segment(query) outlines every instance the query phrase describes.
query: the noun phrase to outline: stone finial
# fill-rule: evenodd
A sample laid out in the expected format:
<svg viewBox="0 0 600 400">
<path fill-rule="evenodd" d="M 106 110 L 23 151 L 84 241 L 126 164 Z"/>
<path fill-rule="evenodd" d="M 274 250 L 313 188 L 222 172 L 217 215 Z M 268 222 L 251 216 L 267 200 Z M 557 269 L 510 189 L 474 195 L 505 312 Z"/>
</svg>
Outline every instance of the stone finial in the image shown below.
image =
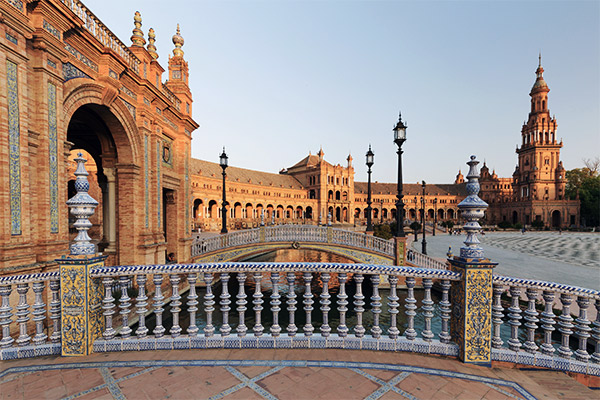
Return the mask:
<svg viewBox="0 0 600 400">
<path fill-rule="evenodd" d="M 329 212 L 327 218 L 327 226 L 331 226 L 332 224 L 332 216 L 331 212 Z"/>
<path fill-rule="evenodd" d="M 184 53 L 182 49 L 180 48 L 182 47 L 184 43 L 184 39 L 183 38 L 180 34 L 180 28 L 178 23 L 176 33 L 172 38 L 172 40 L 175 46 L 175 48 L 173 51 L 174 56 L 179 57 L 183 57 Z"/>
<path fill-rule="evenodd" d="M 132 46 L 140 47 L 144 47 L 146 42 L 143 36 L 143 33 L 141 29 L 142 23 L 142 18 L 140 12 L 136 11 L 134 15 L 134 23 L 135 27 L 132 32 L 133 32 L 132 37 L 131 35 Z"/>
<path fill-rule="evenodd" d="M 148 42 L 147 49 L 149 53 L 152 57 L 155 60 L 159 58 L 159 56 L 156 51 L 157 51 L 157 49 L 154 43 L 155 43 L 156 37 L 155 32 L 153 28 L 150 28 L 148 34 Z"/>
<path fill-rule="evenodd" d="M 261 226 L 264 226 L 265 225 L 264 216 L 265 212 L 264 214 L 264 208 L 261 212 Z"/>
<path fill-rule="evenodd" d="M 464 243 L 466 245 L 460 248 L 460 258 L 481 259 L 485 258 L 483 250 L 479 245 L 480 242 L 477 237 L 477 233 L 482 230 L 478 221 L 485 215 L 484 213 L 489 205 L 479 197 L 480 185 L 478 180 L 479 174 L 477 167 L 479 163 L 473 154 L 467 163 L 470 168 L 467 177 L 468 181 L 466 185 L 467 196 L 458 206 L 462 216 L 466 221 L 463 228 L 467 233 L 467 237 Z"/>
<path fill-rule="evenodd" d="M 69 206 L 71 214 L 77 219 L 73 225 L 77 231 L 77 235 L 70 247 L 70 255 L 92 255 L 96 253 L 96 245 L 90 242 L 91 239 L 87 232 L 93 225 L 88 219 L 93 215 L 98 202 L 88 194 L 89 184 L 87 177 L 89 174 L 86 170 L 84 164 L 87 160 L 82 157 L 82 153 L 78 153 L 78 157 L 73 160 L 77 162 L 77 167 L 74 173 L 76 177 L 75 186 L 77 193 L 65 203 Z"/>
</svg>

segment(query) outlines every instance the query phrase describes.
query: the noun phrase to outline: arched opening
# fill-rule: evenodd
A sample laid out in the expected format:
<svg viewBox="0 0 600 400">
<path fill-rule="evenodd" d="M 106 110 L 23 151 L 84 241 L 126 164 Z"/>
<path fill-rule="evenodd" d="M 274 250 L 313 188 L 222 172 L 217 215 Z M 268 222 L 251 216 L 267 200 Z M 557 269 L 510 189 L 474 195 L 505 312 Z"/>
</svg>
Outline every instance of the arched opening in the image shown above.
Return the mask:
<svg viewBox="0 0 600 400">
<path fill-rule="evenodd" d="M 328 192 L 328 200 L 333 200 L 333 192 L 334 191 L 330 190 Z"/>
<path fill-rule="evenodd" d="M 209 201 L 208 210 L 208 217 L 211 219 L 216 219 L 218 216 L 218 206 L 216 201 L 215 200 L 211 200 Z"/>
<path fill-rule="evenodd" d="M 291 219 L 293 214 L 293 207 L 291 206 L 287 206 L 285 212 L 285 218 L 287 219 Z"/>
<path fill-rule="evenodd" d="M 273 205 L 269 204 L 266 207 L 265 218 L 273 222 L 274 220 L 274 209 Z"/>
<path fill-rule="evenodd" d="M 118 188 L 127 187 L 127 183 L 133 182 L 130 172 L 126 166 L 134 164 L 132 144 L 121 120 L 107 106 L 95 104 L 85 104 L 76 109 L 69 119 L 66 140 L 73 143 L 71 155 L 81 151 L 88 154 L 87 170 L 95 169 L 95 183 L 99 189 L 95 196 L 91 193 L 100 203 L 95 213 L 99 217 L 92 217 L 92 223 L 97 225 L 97 231 L 89 231 L 91 238 L 98 243 L 99 250 L 110 256 L 108 263 L 124 263 L 136 260 L 136 253 L 132 252 L 130 243 L 135 243 L 139 226 L 132 225 L 135 218 L 124 218 L 124 216 L 138 215 L 145 210 L 134 202 L 134 189 L 123 190 Z M 56 218 L 58 227 L 58 213 L 55 217 L 51 212 L 50 219 Z M 58 154 L 62 152 L 62 147 L 57 147 Z M 171 241 L 175 242 L 174 237 L 168 237 Z M 164 228 L 161 220 L 159 227 Z M 172 207 L 166 210 L 172 213 Z M 159 209 L 161 214 L 165 210 Z M 102 221 L 100 226 L 98 221 Z"/>
<path fill-rule="evenodd" d="M 345 191 L 342 193 L 342 197 L 343 201 L 348 201 L 348 193 L 349 192 Z"/>
<path fill-rule="evenodd" d="M 298 219 L 304 219 L 305 217 L 303 210 L 304 209 L 300 206 L 297 206 L 296 209 L 295 218 Z"/>
<path fill-rule="evenodd" d="M 518 215 L 517 211 L 513 211 L 512 214 L 512 223 L 515 224 L 518 222 Z"/>
<path fill-rule="evenodd" d="M 386 220 L 388 219 L 388 215 L 389 213 L 388 209 L 384 208 L 382 210 L 382 217 L 385 221 Z"/>
<path fill-rule="evenodd" d="M 444 216 L 444 210 L 442 209 L 438 209 L 437 213 L 438 215 L 438 220 L 443 221 L 445 217 Z"/>
<path fill-rule="evenodd" d="M 235 218 L 241 218 L 242 216 L 242 212 L 241 214 L 242 208 L 242 207 L 241 203 L 237 202 L 234 205 L 233 213 L 232 217 Z"/>
<path fill-rule="evenodd" d="M 340 222 L 341 220 L 341 209 L 340 207 L 336 207 L 335 214 L 335 220 L 336 222 Z"/>
<path fill-rule="evenodd" d="M 341 196 L 340 191 L 336 191 L 335 194 L 335 199 L 339 201 L 340 199 L 341 201 Z"/>
<path fill-rule="evenodd" d="M 348 222 L 348 208 L 346 207 L 345 206 L 342 210 L 342 221 L 344 222 Z"/>
<path fill-rule="evenodd" d="M 379 218 L 379 210 L 376 208 L 375 207 L 372 211 L 373 213 L 373 217 L 371 218 L 375 219 Z"/>
<path fill-rule="evenodd" d="M 313 189 L 312 188 L 309 192 L 309 199 L 315 199 L 316 197 L 315 190 Z"/>
<path fill-rule="evenodd" d="M 306 212 L 305 213 L 306 219 L 313 219 L 313 211 L 311 206 L 307 206 L 306 208 Z"/>
<path fill-rule="evenodd" d="M 247 219 L 255 218 L 255 216 L 253 214 L 253 207 L 251 203 L 247 203 L 245 206 L 245 213 L 244 218 Z"/>
<path fill-rule="evenodd" d="M 263 215 L 264 208 L 262 204 L 260 202 L 256 207 L 256 218 L 260 218 L 262 219 L 263 217 L 266 218 L 266 215 Z"/>
<path fill-rule="evenodd" d="M 448 209 L 447 212 L 447 218 L 451 220 L 454 220 L 455 218 L 455 213 L 454 209 Z"/>
<path fill-rule="evenodd" d="M 361 216 L 361 210 L 359 208 L 355 208 L 354 214 L 354 218 L 357 219 L 359 219 Z"/>
<path fill-rule="evenodd" d="M 435 219 L 434 218 L 434 209 L 431 209 L 431 208 L 427 210 L 427 218 L 431 220 Z"/>
<path fill-rule="evenodd" d="M 561 226 L 561 214 L 559 210 L 554 210 L 551 215 L 552 221 L 552 226 L 555 228 L 560 228 Z"/>
<path fill-rule="evenodd" d="M 276 209 L 276 219 L 280 219 L 284 217 L 284 209 L 282 205 L 278 205 Z"/>
<path fill-rule="evenodd" d="M 412 209 L 409 209 L 409 219 L 413 221 L 416 219 L 416 210 L 414 208 L 410 208 Z"/>
<path fill-rule="evenodd" d="M 193 217 L 194 221 L 200 220 L 203 216 L 203 203 L 201 199 L 195 199 L 193 203 Z"/>
</svg>

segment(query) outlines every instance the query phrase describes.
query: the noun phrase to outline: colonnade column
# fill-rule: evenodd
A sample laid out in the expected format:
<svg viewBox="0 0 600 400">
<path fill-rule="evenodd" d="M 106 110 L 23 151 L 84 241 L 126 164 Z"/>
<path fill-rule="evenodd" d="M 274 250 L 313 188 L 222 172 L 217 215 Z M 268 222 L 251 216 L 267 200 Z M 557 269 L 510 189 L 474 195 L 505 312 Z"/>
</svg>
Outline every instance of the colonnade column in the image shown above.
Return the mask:
<svg viewBox="0 0 600 400">
<path fill-rule="evenodd" d="M 108 241 L 108 246 L 106 249 L 107 252 L 116 252 L 116 179 L 115 168 L 109 167 L 105 167 L 103 170 L 107 179 L 108 197 L 106 203 L 108 203 L 108 211 L 105 215 L 108 219 L 108 233 L 107 237 Z"/>
</svg>

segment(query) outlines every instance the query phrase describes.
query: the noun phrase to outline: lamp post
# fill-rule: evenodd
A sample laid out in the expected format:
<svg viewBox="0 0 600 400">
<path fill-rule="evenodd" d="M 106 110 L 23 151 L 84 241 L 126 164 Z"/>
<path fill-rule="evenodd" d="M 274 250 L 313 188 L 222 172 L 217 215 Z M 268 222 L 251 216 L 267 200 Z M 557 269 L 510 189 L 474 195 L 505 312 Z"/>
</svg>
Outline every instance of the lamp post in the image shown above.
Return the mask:
<svg viewBox="0 0 600 400">
<path fill-rule="evenodd" d="M 426 255 L 427 253 L 426 246 L 427 244 L 425 236 L 426 236 L 425 231 L 425 224 L 426 220 L 425 209 L 425 192 L 426 184 L 424 180 L 422 182 L 422 200 L 421 198 L 422 206 L 422 253 Z"/>
<path fill-rule="evenodd" d="M 434 205 L 434 220 L 433 231 L 433 235 L 434 237 L 436 233 L 437 221 L 437 203 L 438 199 L 436 198 L 435 197 L 433 201 Z"/>
<path fill-rule="evenodd" d="M 403 190 L 402 167 L 402 145 L 406 140 L 406 130 L 407 126 L 401 121 L 401 114 L 399 114 L 399 120 L 393 130 L 394 134 L 394 141 L 398 147 L 397 153 L 398 155 L 398 175 L 397 190 L 396 213 L 396 228 L 395 237 L 403 237 L 405 236 L 403 224 L 404 223 L 403 212 L 404 208 L 403 199 Z"/>
<path fill-rule="evenodd" d="M 367 210 L 367 222 L 366 233 L 368 234 L 373 232 L 372 217 L 372 210 L 371 203 L 372 205 L 371 194 L 371 168 L 374 163 L 374 154 L 371 149 L 371 145 L 369 145 L 369 149 L 366 155 L 366 164 L 368 168 L 368 192 L 367 205 L 368 203 Z"/>
<path fill-rule="evenodd" d="M 228 165 L 228 157 L 223 146 L 223 151 L 220 157 L 220 165 L 223 170 L 222 174 L 223 178 L 223 182 L 222 205 L 222 226 L 221 233 L 224 234 L 228 233 L 226 225 L 226 196 L 226 180 L 225 182 L 226 174 L 226 169 Z"/>
<path fill-rule="evenodd" d="M 414 197 L 415 207 L 415 221 L 416 223 L 419 219 L 419 213 L 418 200 L 417 196 Z M 418 242 L 418 231 L 419 230 L 415 229 L 414 234 L 415 238 L 414 239 L 415 242 Z"/>
</svg>

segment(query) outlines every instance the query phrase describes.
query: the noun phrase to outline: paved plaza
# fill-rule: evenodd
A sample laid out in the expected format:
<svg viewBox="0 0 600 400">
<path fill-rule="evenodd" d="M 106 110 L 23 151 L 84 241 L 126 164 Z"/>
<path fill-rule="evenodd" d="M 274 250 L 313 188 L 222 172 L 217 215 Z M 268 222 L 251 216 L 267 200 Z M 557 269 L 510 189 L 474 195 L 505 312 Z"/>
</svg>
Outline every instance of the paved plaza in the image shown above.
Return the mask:
<svg viewBox="0 0 600 400">
<path fill-rule="evenodd" d="M 452 359 L 404 353 L 340 350 L 239 350 L 183 350 L 94 354 L 84 358 L 43 357 L 38 359 L 3 362 L 0 368 L 0 399 L 267 399 L 479 399 L 595 399 L 599 393 L 561 372 L 510 368 L 470 366 Z M 588 385 L 600 385 L 600 382 L 587 382 Z"/>
<path fill-rule="evenodd" d="M 598 290 L 600 289 L 600 233 L 542 232 L 488 232 L 484 235 L 478 235 L 486 256 L 498 264 L 495 270 L 496 274 L 521 278 L 556 282 Z M 435 237 L 430 235 L 426 236 L 428 255 L 437 258 L 445 259 L 449 246 L 454 254 L 458 255 L 465 239 L 465 235 L 451 235 L 438 233 Z M 418 242 L 413 242 L 412 247 L 421 251 L 421 235 Z"/>
</svg>

